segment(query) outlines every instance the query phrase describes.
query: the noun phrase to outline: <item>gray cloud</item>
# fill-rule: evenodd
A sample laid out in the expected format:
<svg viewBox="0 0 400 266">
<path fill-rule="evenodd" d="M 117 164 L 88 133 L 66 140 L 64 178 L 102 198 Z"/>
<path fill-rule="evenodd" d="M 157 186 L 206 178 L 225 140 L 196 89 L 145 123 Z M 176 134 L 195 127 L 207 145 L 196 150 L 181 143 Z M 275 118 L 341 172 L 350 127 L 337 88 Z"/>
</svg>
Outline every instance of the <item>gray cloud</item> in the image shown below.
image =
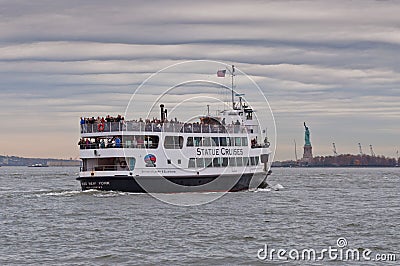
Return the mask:
<svg viewBox="0 0 400 266">
<path fill-rule="evenodd" d="M 292 138 L 301 139 L 303 119 L 309 121 L 313 140 L 321 153 L 329 153 L 332 139 L 343 142 L 342 151 L 359 141 L 377 141 L 382 153 L 391 154 L 394 146 L 398 145 L 399 128 L 395 126 L 400 116 L 400 67 L 399 63 L 400 34 L 398 16 L 400 9 L 397 1 L 233 1 L 227 2 L 209 1 L 194 2 L 168 1 L 1 1 L 0 14 L 0 113 L 15 118 L 5 124 L 4 134 L 10 137 L 17 128 L 23 137 L 23 120 L 29 119 L 28 125 L 38 138 L 48 130 L 52 134 L 63 134 L 45 121 L 54 120 L 68 128 L 67 141 L 74 143 L 78 133 L 73 134 L 78 116 L 112 112 L 119 113 L 123 112 L 131 93 L 151 74 L 171 64 L 194 59 L 216 60 L 235 64 L 258 83 L 270 102 L 277 117 L 279 140 L 278 160 L 292 155 Z M 183 70 L 153 81 L 142 93 L 143 104 L 151 102 L 155 95 L 180 78 L 194 78 L 215 79 L 215 69 L 202 68 L 195 74 Z M 220 92 L 197 85 L 189 92 L 182 88 L 172 91 L 174 97 L 166 102 L 172 105 L 186 95 L 197 95 L 201 92 L 224 97 Z M 237 76 L 237 87 L 251 99 L 255 92 L 248 88 L 245 80 Z M 51 153 L 38 146 L 24 155 L 34 155 L 35 150 L 44 155 Z M 66 149 L 64 155 L 69 157 L 77 153 L 74 146 Z M 13 148 L 2 140 L 1 144 L 9 154 L 13 153 Z M 263 108 L 262 103 L 253 98 L 256 108 Z M 218 80 L 229 85 L 229 78 Z M 345 131 L 355 138 L 345 136 Z"/>
</svg>

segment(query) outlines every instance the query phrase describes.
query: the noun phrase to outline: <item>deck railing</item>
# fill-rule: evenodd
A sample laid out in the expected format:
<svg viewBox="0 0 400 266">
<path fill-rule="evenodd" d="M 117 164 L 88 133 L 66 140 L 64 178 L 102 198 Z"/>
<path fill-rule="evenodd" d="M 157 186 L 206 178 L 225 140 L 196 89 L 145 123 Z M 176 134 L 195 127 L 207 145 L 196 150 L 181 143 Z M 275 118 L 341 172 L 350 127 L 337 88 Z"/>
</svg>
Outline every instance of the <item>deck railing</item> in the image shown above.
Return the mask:
<svg viewBox="0 0 400 266">
<path fill-rule="evenodd" d="M 234 125 L 230 124 L 226 125 L 215 125 L 192 123 L 150 123 L 140 122 L 129 121 L 125 122 L 111 122 L 99 123 L 95 122 L 93 123 L 81 124 L 81 134 L 89 133 L 110 132 L 132 131 L 143 132 L 169 132 L 192 133 L 245 133 L 249 132 L 250 133 L 252 129 L 256 129 L 258 127 L 254 126 Z"/>
</svg>

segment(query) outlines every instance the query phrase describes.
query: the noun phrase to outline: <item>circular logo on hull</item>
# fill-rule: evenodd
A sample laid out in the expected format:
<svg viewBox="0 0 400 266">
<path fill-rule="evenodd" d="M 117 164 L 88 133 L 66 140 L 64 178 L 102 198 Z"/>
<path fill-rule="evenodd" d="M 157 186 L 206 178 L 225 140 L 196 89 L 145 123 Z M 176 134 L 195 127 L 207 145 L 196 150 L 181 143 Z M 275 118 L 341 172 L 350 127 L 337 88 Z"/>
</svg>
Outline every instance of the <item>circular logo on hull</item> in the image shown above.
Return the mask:
<svg viewBox="0 0 400 266">
<path fill-rule="evenodd" d="M 144 158 L 144 162 L 146 163 L 146 167 L 154 167 L 156 166 L 155 162 L 156 164 L 156 156 L 152 154 L 147 154 Z"/>
</svg>

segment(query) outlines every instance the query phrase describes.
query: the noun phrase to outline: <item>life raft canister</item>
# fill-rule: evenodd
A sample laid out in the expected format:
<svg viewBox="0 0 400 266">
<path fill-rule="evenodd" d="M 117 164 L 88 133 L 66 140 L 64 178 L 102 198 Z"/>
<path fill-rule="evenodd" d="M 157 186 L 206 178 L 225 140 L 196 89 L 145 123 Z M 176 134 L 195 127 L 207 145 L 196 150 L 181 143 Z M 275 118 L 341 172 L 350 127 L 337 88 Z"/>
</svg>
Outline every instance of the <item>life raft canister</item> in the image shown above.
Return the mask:
<svg viewBox="0 0 400 266">
<path fill-rule="evenodd" d="M 99 132 L 103 132 L 104 130 L 104 123 L 100 123 L 99 125 L 98 123 L 98 130 Z"/>
</svg>

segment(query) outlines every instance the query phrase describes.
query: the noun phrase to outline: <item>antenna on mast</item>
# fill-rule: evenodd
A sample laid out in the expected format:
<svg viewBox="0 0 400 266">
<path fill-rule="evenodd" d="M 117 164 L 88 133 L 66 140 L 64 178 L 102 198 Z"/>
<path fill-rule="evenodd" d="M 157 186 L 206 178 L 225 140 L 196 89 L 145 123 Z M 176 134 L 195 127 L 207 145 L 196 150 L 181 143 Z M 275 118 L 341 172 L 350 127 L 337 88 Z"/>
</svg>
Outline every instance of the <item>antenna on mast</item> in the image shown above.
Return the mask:
<svg viewBox="0 0 400 266">
<path fill-rule="evenodd" d="M 231 69 L 227 68 L 229 67 L 226 68 L 229 73 L 230 73 L 231 77 L 231 95 L 232 107 L 235 111 L 234 95 L 234 81 L 235 71 L 235 67 L 233 64 Z"/>
<path fill-rule="evenodd" d="M 232 94 L 232 105 L 233 109 L 235 109 L 234 98 L 234 78 L 235 68 L 233 64 L 232 67 L 232 74 L 231 72 L 232 82 L 231 92 Z"/>
</svg>

